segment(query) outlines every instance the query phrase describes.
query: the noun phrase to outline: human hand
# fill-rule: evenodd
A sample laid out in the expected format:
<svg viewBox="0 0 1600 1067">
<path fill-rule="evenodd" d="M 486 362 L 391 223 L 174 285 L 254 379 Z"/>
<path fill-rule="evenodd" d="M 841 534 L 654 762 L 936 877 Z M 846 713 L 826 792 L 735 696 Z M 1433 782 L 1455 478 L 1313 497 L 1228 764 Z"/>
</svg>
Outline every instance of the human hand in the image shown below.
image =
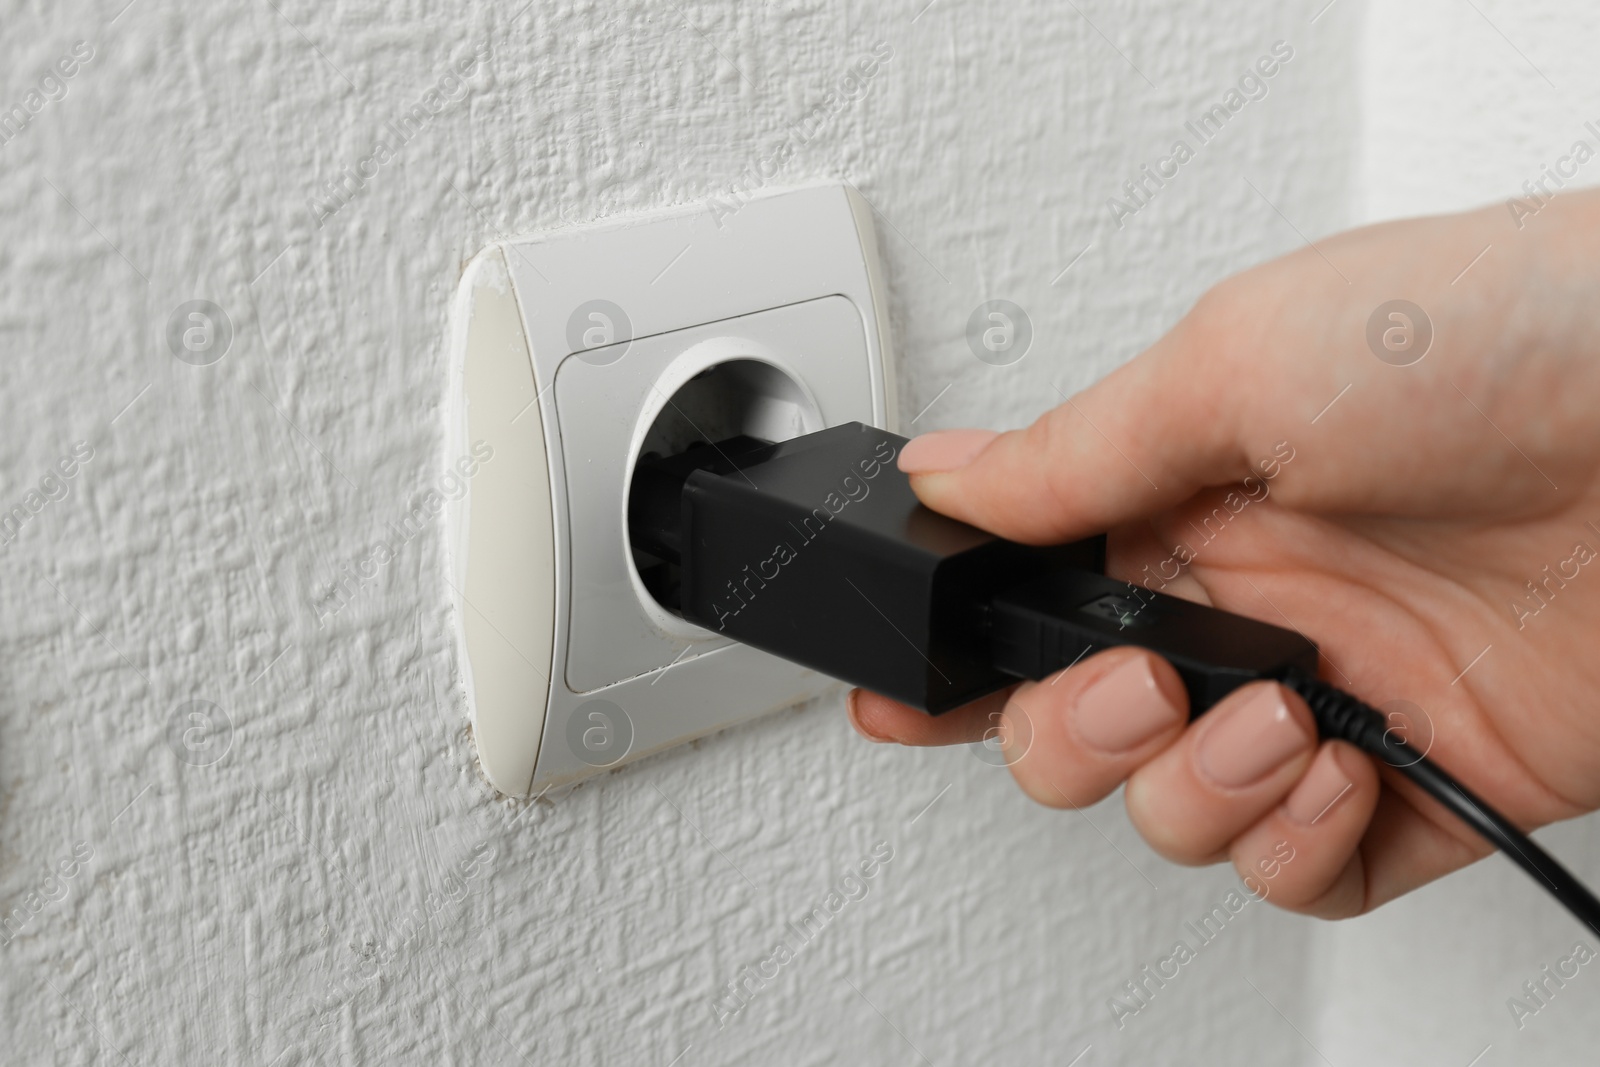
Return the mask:
<svg viewBox="0 0 1600 1067">
<path fill-rule="evenodd" d="M 1600 256 L 1600 193 L 1567 193 L 1518 230 L 1502 209 L 1384 224 L 1337 236 L 1222 282 L 1153 348 L 1025 429 L 1003 434 L 968 429 L 923 435 L 906 446 L 899 461 L 927 506 L 1016 540 L 1050 544 L 1109 530 L 1109 574 L 1303 632 L 1321 647 L 1323 676 L 1377 707 L 1401 698 L 1422 709 L 1406 739 L 1525 829 L 1600 808 L 1600 657 L 1591 653 L 1600 627 L 1600 523 L 1600 359 Z M 1318 743 L 1311 715 L 1297 696 L 1270 682 L 1243 687 L 1190 726 L 1184 690 L 1170 665 L 1139 648 L 1100 653 L 1041 683 L 1026 683 L 936 718 L 865 691 L 850 694 L 851 721 L 866 737 L 916 746 L 973 742 L 998 728 L 1014 778 L 1030 797 L 1051 807 L 1087 806 L 1124 783 L 1131 821 L 1163 857 L 1194 865 L 1229 859 L 1246 876 L 1288 843 L 1296 860 L 1276 868 L 1269 899 L 1285 908 L 1330 918 L 1359 914 L 1484 855 L 1489 846 L 1408 782 L 1343 742 Z M 1369 319 L 1396 297 L 1415 302 L 1432 322 L 1431 348 L 1383 314 L 1369 345 Z"/>
</svg>

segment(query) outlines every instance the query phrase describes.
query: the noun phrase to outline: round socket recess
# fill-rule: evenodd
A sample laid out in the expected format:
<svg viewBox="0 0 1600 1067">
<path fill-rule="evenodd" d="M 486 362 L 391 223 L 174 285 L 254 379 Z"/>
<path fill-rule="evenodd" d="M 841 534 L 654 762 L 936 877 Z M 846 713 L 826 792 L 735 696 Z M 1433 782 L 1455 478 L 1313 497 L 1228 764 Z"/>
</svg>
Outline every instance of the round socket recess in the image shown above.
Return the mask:
<svg viewBox="0 0 1600 1067">
<path fill-rule="evenodd" d="M 753 198 L 731 213 L 698 207 L 537 235 L 493 246 L 469 263 L 456 298 L 451 335 L 452 396 L 447 408 L 450 448 L 491 453 L 450 511 L 447 541 L 463 680 L 480 764 L 499 791 L 521 796 L 571 781 L 818 694 L 831 680 L 687 624 L 660 607 L 643 581 L 627 540 L 626 507 L 631 474 L 640 454 L 743 433 L 776 441 L 853 419 L 893 429 L 893 397 L 883 282 L 869 207 L 847 186 L 824 184 Z"/>
<path fill-rule="evenodd" d="M 627 538 L 627 501 L 633 470 L 650 429 L 662 427 L 663 409 L 677 418 L 667 420 L 684 446 L 683 430 L 711 442 L 742 432 L 784 440 L 843 421 L 872 421 L 871 388 L 861 316 L 847 298 L 833 296 L 634 341 L 624 359 L 600 364 L 569 358 L 558 370 L 554 389 L 564 445 L 571 587 L 565 681 L 573 692 L 588 693 L 677 663 L 676 670 L 727 641 L 667 615 L 641 587 Z M 720 371 L 727 387 L 696 398 L 695 410 L 683 409 L 674 396 L 712 381 Z"/>
<path fill-rule="evenodd" d="M 626 463 L 630 479 L 644 455 L 672 456 L 699 442 L 716 442 L 743 435 L 771 442 L 784 441 L 825 427 L 816 397 L 787 371 L 765 347 L 741 338 L 720 336 L 695 345 L 678 357 L 655 383 L 637 425 Z M 630 572 L 644 612 L 663 631 L 708 649 L 711 645 L 704 630 L 663 607 L 660 594 L 677 572 L 634 547 L 629 539 Z M 684 648 L 674 657 L 680 660 L 692 650 Z M 622 512 L 627 516 L 632 489 Z"/>
</svg>

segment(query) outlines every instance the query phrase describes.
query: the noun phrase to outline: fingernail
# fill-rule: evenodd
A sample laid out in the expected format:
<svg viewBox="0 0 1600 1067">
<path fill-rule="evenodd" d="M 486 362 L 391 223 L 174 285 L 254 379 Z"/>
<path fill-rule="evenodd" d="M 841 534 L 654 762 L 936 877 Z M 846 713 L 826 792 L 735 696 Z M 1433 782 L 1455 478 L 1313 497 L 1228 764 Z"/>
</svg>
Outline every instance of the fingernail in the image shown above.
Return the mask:
<svg viewBox="0 0 1600 1067">
<path fill-rule="evenodd" d="M 1210 724 L 1201 737 L 1196 753 L 1196 761 L 1201 772 L 1218 784 L 1228 788 L 1241 788 L 1259 781 L 1300 751 L 1310 747 L 1314 740 L 1289 709 L 1278 685 L 1262 685 L 1243 703 L 1224 712 L 1221 720 Z"/>
<path fill-rule="evenodd" d="M 1322 751 L 1305 775 L 1285 800 L 1285 810 L 1290 819 L 1303 825 L 1314 825 L 1338 804 L 1353 787 L 1353 783 L 1342 767 L 1336 750 L 1331 746 Z"/>
<path fill-rule="evenodd" d="M 1146 656 L 1140 655 L 1129 659 L 1089 686 L 1079 697 L 1072 711 L 1072 726 L 1078 737 L 1089 747 L 1111 755 L 1129 751 L 1182 721 L 1182 715 L 1159 686 Z"/>
<path fill-rule="evenodd" d="M 994 431 L 978 429 L 959 429 L 926 433 L 913 439 L 901 450 L 897 465 L 903 473 L 916 474 L 953 471 L 967 465 L 999 434 Z"/>
<path fill-rule="evenodd" d="M 855 730 L 866 739 L 875 743 L 889 743 L 892 739 L 874 732 L 864 726 L 858 710 L 858 699 L 860 690 L 851 690 L 846 697 L 847 715 Z"/>
</svg>

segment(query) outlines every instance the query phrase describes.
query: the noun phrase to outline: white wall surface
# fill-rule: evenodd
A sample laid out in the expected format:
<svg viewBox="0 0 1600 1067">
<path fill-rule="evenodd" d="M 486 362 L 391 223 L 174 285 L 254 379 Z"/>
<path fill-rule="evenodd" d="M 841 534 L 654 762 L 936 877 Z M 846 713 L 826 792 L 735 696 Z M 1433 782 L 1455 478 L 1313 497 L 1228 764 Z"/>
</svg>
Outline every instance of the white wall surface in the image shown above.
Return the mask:
<svg viewBox="0 0 1600 1067">
<path fill-rule="evenodd" d="M 1583 128 L 1592 119 L 1600 127 L 1600 74 L 1593 57 L 1600 35 L 1600 8 L 1574 0 L 1376 0 L 1370 5 L 1362 48 L 1364 106 L 1363 221 L 1503 203 L 1568 152 L 1578 138 L 1600 149 L 1600 136 Z M 1357 920 L 1318 928 L 1316 995 L 1321 1010 L 1311 1036 L 1326 1061 L 1340 1065 L 1466 1064 L 1478 1056 L 1481 1067 L 1593 1063 L 1600 1038 L 1600 975 L 1589 965 L 1532 1017 L 1515 1017 L 1506 1003 L 1583 941 L 1597 950 L 1600 946 L 1510 864 L 1495 856 Z M 1591 886 L 1600 883 L 1600 822 L 1593 816 L 1539 833 L 1540 840 Z M 1590 161 L 1570 187 L 1600 182 L 1600 161 Z M 1518 235 L 1507 210 L 1506 241 Z"/>
<path fill-rule="evenodd" d="M 1525 173 L 1476 143 L 1483 110 L 1523 114 L 1503 97 L 1471 109 L 1451 86 L 1450 32 L 1496 55 L 1469 7 L 1422 4 L 1404 20 L 1433 58 L 1412 76 L 1358 80 L 1358 54 L 1410 56 L 1363 26 L 1359 4 L 1076 0 L 584 3 L 202 0 L 8 0 L 0 5 L 0 109 L 25 100 L 47 65 L 85 40 L 94 56 L 0 153 L 1 492 L 10 508 L 80 441 L 94 456 L 0 557 L 0 907 L 27 920 L 0 948 L 4 1059 L 20 1063 L 639 1063 L 1234 1063 L 1369 1062 L 1355 1028 L 1415 1036 L 1414 1062 L 1466 1063 L 1478 1041 L 1459 1020 L 1500 1013 L 1509 960 L 1542 961 L 1568 934 L 1546 904 L 1498 867 L 1329 939 L 1318 926 L 1253 905 L 1121 1031 L 1106 1001 L 1229 891 L 1230 872 L 1171 868 L 1143 848 L 1114 799 L 1083 814 L 1043 812 L 966 751 L 891 751 L 854 738 L 835 698 L 706 740 L 527 806 L 497 800 L 476 771 L 463 716 L 437 528 L 415 538 L 348 609 L 318 622 L 320 594 L 439 478 L 446 306 L 464 260 L 496 238 L 728 193 L 744 169 L 881 41 L 894 57 L 778 179 L 848 178 L 876 205 L 889 262 L 907 418 L 915 427 L 1020 424 L 1150 343 L 1215 279 L 1351 222 L 1365 188 L 1375 215 L 1494 195 Z M 723 1030 L 712 1021 L 717 993 L 879 840 L 895 854 L 869 891 Z M 1296 56 L 1147 207 L 1118 228 L 1105 203 L 1280 38 Z M 489 71 L 331 217 L 307 204 L 459 59 L 488 41 Z M 1034 353 L 1008 369 L 978 363 L 962 337 L 969 310 L 993 296 L 1022 304 L 1038 329 Z M 200 297 L 225 307 L 236 333 L 226 357 L 204 368 L 175 360 L 163 338 L 173 308 Z M 1361 154 L 1363 104 L 1391 80 L 1418 102 L 1445 99 L 1451 139 L 1414 143 L 1397 116 Z M 225 758 L 207 767 L 180 762 L 168 735 L 175 713 L 197 698 L 219 706 L 233 724 Z M 1523 47 L 1578 95 L 1590 69 L 1553 17 Z M 1400 182 L 1380 182 L 1374 160 L 1400 143 L 1416 165 Z M 1567 134 L 1544 110 L 1550 141 L 1518 141 L 1530 166 Z M 1533 83 L 1498 55 L 1503 90 L 1521 100 Z M 1484 907 L 1491 883 L 1526 926 L 1510 926 Z M 1507 943 L 1475 983 L 1465 961 L 1493 952 Z"/>
</svg>

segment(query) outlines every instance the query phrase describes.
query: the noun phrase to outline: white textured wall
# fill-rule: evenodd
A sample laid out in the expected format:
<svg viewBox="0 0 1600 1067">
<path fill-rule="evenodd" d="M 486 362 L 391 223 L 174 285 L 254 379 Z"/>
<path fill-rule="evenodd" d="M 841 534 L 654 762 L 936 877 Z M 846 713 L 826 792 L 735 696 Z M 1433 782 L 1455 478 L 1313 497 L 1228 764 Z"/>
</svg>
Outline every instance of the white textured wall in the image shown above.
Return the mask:
<svg viewBox="0 0 1600 1067">
<path fill-rule="evenodd" d="M 1364 34 L 1364 158 L 1361 186 L 1367 219 L 1453 211 L 1522 196 L 1523 181 L 1536 180 L 1581 138 L 1600 149 L 1600 136 L 1583 128 L 1589 120 L 1600 126 L 1600 71 L 1593 58 L 1600 35 L 1600 7 L 1577 0 L 1373 0 Z M 1480 1067 L 1592 1063 L 1600 1036 L 1600 968 L 1592 963 L 1520 1026 L 1506 1003 L 1571 952 L 1577 942 L 1600 946 L 1511 864 L 1496 856 L 1386 906 L 1368 917 L 1318 929 L 1316 989 L 1322 1008 L 1312 1036 L 1331 1063 L 1402 1067 L 1421 1063 L 1466 1064 L 1481 1054 Z M 1540 840 L 1590 885 L 1600 884 L 1600 820 L 1593 816 L 1539 833 Z M 1583 167 L 1571 187 L 1600 183 L 1600 158 Z M 1507 210 L 1506 242 L 1518 236 Z"/>
<path fill-rule="evenodd" d="M 778 180 L 847 177 L 882 211 L 908 417 L 916 427 L 1019 424 L 1151 342 L 1214 279 L 1344 224 L 1354 195 L 1359 5 L 1314 3 L 913 0 L 439 3 L 434 0 L 138 0 L 109 23 L 122 0 L 0 2 L 0 108 L 22 103 L 47 66 L 85 40 L 94 58 L 0 150 L 1 506 L 40 504 L 0 558 L 0 909 L 26 920 L 0 938 L 0 1016 L 7 1063 L 638 1063 L 1060 1063 L 1117 1064 L 1299 1061 L 1314 1015 L 1310 925 L 1254 905 L 1120 1033 L 1105 1001 L 1229 889 L 1228 871 L 1182 872 L 1151 857 L 1112 800 L 1084 814 L 1039 811 L 966 751 L 912 752 L 867 746 L 848 731 L 837 698 L 710 739 L 529 806 L 497 801 L 476 772 L 464 726 L 436 528 L 410 541 L 352 605 L 320 624 L 313 604 L 439 478 L 446 305 L 464 259 L 496 237 L 717 195 L 881 40 L 895 56 Z M 895 854 L 861 899 L 723 1031 L 713 1027 L 712 999 L 878 840 Z M 1117 229 L 1104 203 L 1281 38 L 1296 56 L 1156 200 Z M 367 155 L 382 130 L 485 41 L 489 70 L 329 218 L 325 182 Z M 962 339 L 968 311 L 992 296 L 1022 304 L 1039 332 L 1032 355 L 1009 369 L 979 364 Z M 236 336 L 221 362 L 198 368 L 173 358 L 163 336 L 173 308 L 202 297 L 226 308 Z M 207 767 L 180 762 L 168 726 L 192 699 L 222 708 L 233 732 L 188 735 L 226 757 Z M 79 441 L 94 453 L 50 503 L 27 495 Z"/>
</svg>

